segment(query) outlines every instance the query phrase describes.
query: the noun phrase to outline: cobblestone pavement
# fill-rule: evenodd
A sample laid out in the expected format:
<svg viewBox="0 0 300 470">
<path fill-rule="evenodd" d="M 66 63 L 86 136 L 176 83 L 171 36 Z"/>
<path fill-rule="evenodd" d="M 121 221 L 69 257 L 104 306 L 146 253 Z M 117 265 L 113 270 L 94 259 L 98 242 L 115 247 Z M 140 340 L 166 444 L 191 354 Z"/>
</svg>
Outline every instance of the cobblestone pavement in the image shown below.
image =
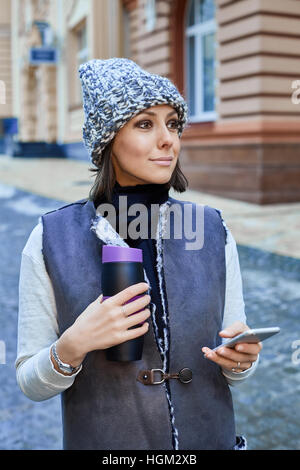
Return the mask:
<svg viewBox="0 0 300 470">
<path fill-rule="evenodd" d="M 300 345 L 298 356 L 296 350 L 292 348 L 293 342 L 300 339 L 300 334 L 298 326 L 300 307 L 300 260 L 278 255 L 253 248 L 238 246 L 243 280 L 246 309 L 249 325 L 255 327 L 279 325 L 282 333 L 265 341 L 257 371 L 246 383 L 232 389 L 236 414 L 237 432 L 246 435 L 250 449 L 300 449 L 299 419 L 300 415 L 300 362 Z M 22 394 L 16 383 L 14 363 L 16 355 L 18 295 L 18 284 L 21 252 L 32 229 L 37 222 L 40 215 L 65 203 L 21 191 L 9 186 L 0 184 L 0 255 L 1 259 L 0 280 L 0 341 L 4 341 L 6 346 L 6 364 L 0 364 L 0 449 L 61 449 L 61 417 L 59 396 L 40 403 L 32 402 Z M 295 361 L 291 361 L 293 352 Z"/>
<path fill-rule="evenodd" d="M 238 246 L 243 283 L 245 304 L 248 323 L 251 327 L 258 327 L 279 326 L 281 330 L 280 334 L 265 341 L 260 356 L 260 363 L 255 373 L 247 382 L 232 390 L 236 413 L 237 429 L 246 435 L 250 449 L 300 449 L 300 403 L 299 399 L 300 385 L 300 332 L 299 327 L 300 301 L 300 260 L 282 256 L 251 248 Z M 298 340 L 297 350 L 293 347 Z"/>
<path fill-rule="evenodd" d="M 21 252 L 31 231 L 38 221 L 38 217 L 43 213 L 58 207 L 61 203 L 17 190 L 12 187 L 0 185 L 0 257 L 1 261 L 0 276 L 0 339 L 6 343 L 6 364 L 0 364 L 0 449 L 61 449 L 61 421 L 59 396 L 43 402 L 33 402 L 23 395 L 16 382 L 14 362 L 16 358 L 17 340 L 18 287 Z"/>
</svg>

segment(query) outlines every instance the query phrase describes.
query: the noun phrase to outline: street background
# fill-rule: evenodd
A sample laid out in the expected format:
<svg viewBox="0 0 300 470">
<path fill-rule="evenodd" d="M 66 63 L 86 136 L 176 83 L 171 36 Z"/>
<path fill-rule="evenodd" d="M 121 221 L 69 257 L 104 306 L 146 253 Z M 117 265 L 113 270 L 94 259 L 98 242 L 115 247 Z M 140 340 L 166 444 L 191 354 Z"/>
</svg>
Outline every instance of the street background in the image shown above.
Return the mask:
<svg viewBox="0 0 300 470">
<path fill-rule="evenodd" d="M 61 449 L 60 397 L 36 404 L 24 396 L 17 386 L 14 363 L 16 359 L 19 273 L 22 250 L 40 215 L 67 203 L 87 197 L 93 181 L 87 149 L 83 143 L 84 107 L 78 67 L 91 59 L 128 58 L 149 72 L 170 78 L 188 103 L 188 125 L 182 136 L 180 159 L 182 171 L 189 181 L 189 189 L 185 194 L 170 193 L 172 197 L 209 205 L 220 210 L 237 243 L 239 253 L 247 318 L 250 327 L 280 326 L 281 334 L 264 341 L 257 372 L 244 383 L 232 389 L 238 433 L 247 436 L 249 449 L 300 449 L 300 332 L 299 325 L 300 303 L 300 38 L 300 2 L 293 0 L 97 0 L 0 0 L 0 449 Z"/>
<path fill-rule="evenodd" d="M 281 204 L 263 207 L 253 204 L 216 197 L 195 191 L 188 191 L 183 194 L 172 193 L 174 197 L 210 205 L 221 210 L 225 221 L 238 244 L 248 324 L 252 327 L 277 326 L 281 328 L 280 334 L 265 341 L 260 356 L 260 363 L 256 373 L 243 384 L 232 389 L 238 432 L 246 435 L 250 449 L 300 449 L 299 419 L 300 413 L 300 356 L 293 347 L 293 342 L 300 339 L 298 324 L 300 308 L 300 251 L 299 240 L 300 216 L 300 203 Z M 61 424 L 60 397 L 36 404 L 23 395 L 16 383 L 14 363 L 16 356 L 18 301 L 18 286 L 21 252 L 31 231 L 38 221 L 39 216 L 66 203 L 87 197 L 92 180 L 89 171 L 90 163 L 56 159 L 20 159 L 2 155 L 0 159 L 0 255 L 1 259 L 0 278 L 0 339 L 6 343 L 6 364 L 0 365 L 0 449 L 61 449 Z"/>
</svg>

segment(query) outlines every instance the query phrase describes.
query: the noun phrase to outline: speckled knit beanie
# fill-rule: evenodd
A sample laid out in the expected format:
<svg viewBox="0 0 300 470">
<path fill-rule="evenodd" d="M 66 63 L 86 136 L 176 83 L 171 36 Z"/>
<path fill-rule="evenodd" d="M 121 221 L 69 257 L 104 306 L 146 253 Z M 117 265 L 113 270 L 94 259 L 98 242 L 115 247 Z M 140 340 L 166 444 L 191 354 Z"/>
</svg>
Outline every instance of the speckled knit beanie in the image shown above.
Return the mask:
<svg viewBox="0 0 300 470">
<path fill-rule="evenodd" d="M 93 59 L 83 64 L 78 68 L 83 94 L 83 104 L 85 116 L 85 121 L 83 127 L 83 140 L 93 162 L 99 164 L 101 155 L 104 148 L 114 137 L 118 131 L 133 117 L 146 108 L 161 104 L 168 104 L 175 108 L 178 113 L 179 122 L 178 133 L 181 137 L 187 118 L 187 104 L 174 84 L 168 78 L 147 72 L 130 59 L 124 58 L 112 58 L 107 60 Z"/>
</svg>

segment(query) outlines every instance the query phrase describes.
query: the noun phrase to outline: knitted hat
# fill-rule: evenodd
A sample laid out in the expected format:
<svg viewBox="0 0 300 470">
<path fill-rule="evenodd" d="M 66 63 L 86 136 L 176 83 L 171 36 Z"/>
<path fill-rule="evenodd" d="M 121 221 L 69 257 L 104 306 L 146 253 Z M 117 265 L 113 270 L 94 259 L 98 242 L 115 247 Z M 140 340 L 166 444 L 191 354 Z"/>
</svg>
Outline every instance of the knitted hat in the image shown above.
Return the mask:
<svg viewBox="0 0 300 470">
<path fill-rule="evenodd" d="M 168 78 L 147 72 L 130 59 L 124 58 L 112 58 L 106 60 L 94 59 L 80 65 L 78 70 L 82 87 L 85 118 L 83 129 L 83 140 L 93 162 L 99 162 L 103 150 L 121 128 L 133 117 L 145 109 L 160 104 L 168 104 L 175 108 L 178 114 L 179 123 L 178 132 L 180 138 L 187 120 L 187 104 L 173 83 Z"/>
</svg>

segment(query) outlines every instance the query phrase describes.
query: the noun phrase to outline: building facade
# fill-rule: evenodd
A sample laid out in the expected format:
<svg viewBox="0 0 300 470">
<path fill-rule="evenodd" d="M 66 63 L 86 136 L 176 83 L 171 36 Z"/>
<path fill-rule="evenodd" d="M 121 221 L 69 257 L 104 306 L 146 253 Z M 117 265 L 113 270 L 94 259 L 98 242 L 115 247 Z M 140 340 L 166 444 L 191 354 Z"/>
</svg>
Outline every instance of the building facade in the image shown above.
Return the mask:
<svg viewBox="0 0 300 470">
<path fill-rule="evenodd" d="M 0 73 L 8 82 L 6 111 L 2 108 L 0 116 L 18 118 L 18 133 L 15 137 L 16 146 L 13 153 L 21 155 L 51 155 L 72 158 L 88 158 L 82 142 L 83 109 L 79 78 L 77 71 L 79 64 L 92 58 L 129 57 L 150 72 L 166 76 L 174 82 L 189 103 L 189 123 L 182 137 L 181 164 L 191 189 L 260 204 L 300 201 L 300 98 L 300 10 L 300 2 L 292 0 L 134 0 L 6 0 L 0 24 L 0 50 L 10 51 L 11 61 L 0 61 Z"/>
<path fill-rule="evenodd" d="M 11 18 L 10 3 L 4 0 L 0 0 L 0 153 L 4 151 L 4 147 L 8 142 L 9 135 L 13 124 L 11 119 L 13 115 L 12 94 L 12 73 L 11 40 Z"/>
</svg>

